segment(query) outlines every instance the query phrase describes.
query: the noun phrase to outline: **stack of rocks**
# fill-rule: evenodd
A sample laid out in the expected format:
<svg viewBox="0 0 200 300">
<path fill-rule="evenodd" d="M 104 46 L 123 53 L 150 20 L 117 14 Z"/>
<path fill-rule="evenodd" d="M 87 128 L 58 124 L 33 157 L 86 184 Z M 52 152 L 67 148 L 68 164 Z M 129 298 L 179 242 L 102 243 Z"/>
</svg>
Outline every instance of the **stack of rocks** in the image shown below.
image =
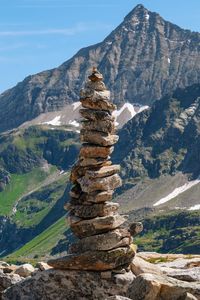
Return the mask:
<svg viewBox="0 0 200 300">
<path fill-rule="evenodd" d="M 80 137 L 83 144 L 80 150 L 79 158 L 71 173 L 71 179 L 73 186 L 70 193 L 71 199 L 66 208 L 69 213 L 68 219 L 72 231 L 79 240 L 70 246 L 70 255 L 47 262 L 53 267 L 63 269 L 91 270 L 100 271 L 111 270 L 129 265 L 135 253 L 131 246 L 132 239 L 129 231 L 121 226 L 125 221 L 124 217 L 117 213 L 119 204 L 111 202 L 114 191 L 117 187 L 121 186 L 121 179 L 119 175 L 120 165 L 111 165 L 110 156 L 113 151 L 113 145 L 118 141 L 118 137 L 115 133 L 115 120 L 111 113 L 116 109 L 116 106 L 110 102 L 110 93 L 106 88 L 104 83 L 102 74 L 94 68 L 93 71 L 80 94 L 82 106 L 80 113 L 83 119 Z"/>
</svg>

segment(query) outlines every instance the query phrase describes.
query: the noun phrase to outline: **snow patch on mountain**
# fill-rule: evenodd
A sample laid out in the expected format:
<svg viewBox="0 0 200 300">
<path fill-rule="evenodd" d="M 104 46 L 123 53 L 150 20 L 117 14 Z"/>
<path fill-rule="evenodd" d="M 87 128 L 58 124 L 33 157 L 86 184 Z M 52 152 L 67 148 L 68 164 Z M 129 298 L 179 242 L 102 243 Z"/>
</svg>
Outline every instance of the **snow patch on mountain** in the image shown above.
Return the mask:
<svg viewBox="0 0 200 300">
<path fill-rule="evenodd" d="M 21 125 L 20 128 L 26 128 L 33 125 L 46 125 L 53 126 L 52 130 L 53 129 L 58 126 L 69 126 L 68 130 L 70 130 L 78 132 L 77 130 L 80 126 L 80 121 L 81 117 L 79 113 L 79 109 L 81 108 L 81 103 L 78 101 L 66 106 L 60 111 L 50 112 L 41 114 L 41 115 L 36 118 Z M 123 127 L 126 123 L 136 115 L 144 110 L 150 108 L 147 106 L 143 106 L 136 104 L 125 103 L 120 109 L 113 112 L 114 117 L 115 115 L 116 121 L 116 125 L 118 129 Z"/>
<path fill-rule="evenodd" d="M 136 104 L 126 103 L 120 108 L 120 109 L 113 112 L 114 117 L 115 115 L 116 121 L 116 125 L 118 128 L 122 128 L 125 124 L 137 114 L 143 111 L 144 110 L 149 108 L 149 106 L 141 106 Z"/>
<path fill-rule="evenodd" d="M 56 116 L 54 119 L 46 122 L 43 122 L 43 124 L 46 124 L 56 126 L 60 126 L 61 125 L 61 121 L 60 120 L 61 116 Z"/>
<path fill-rule="evenodd" d="M 188 209 L 189 210 L 191 211 L 196 210 L 200 210 L 200 204 L 197 204 L 193 206 Z"/>
<path fill-rule="evenodd" d="M 163 204 L 171 200 L 179 195 L 183 193 L 194 186 L 200 183 L 200 176 L 198 179 L 191 181 L 190 181 L 179 187 L 173 190 L 170 194 L 165 197 L 160 199 L 160 200 L 153 204 L 153 206 L 158 206 Z M 193 207 L 195 207 L 194 205 Z"/>
</svg>

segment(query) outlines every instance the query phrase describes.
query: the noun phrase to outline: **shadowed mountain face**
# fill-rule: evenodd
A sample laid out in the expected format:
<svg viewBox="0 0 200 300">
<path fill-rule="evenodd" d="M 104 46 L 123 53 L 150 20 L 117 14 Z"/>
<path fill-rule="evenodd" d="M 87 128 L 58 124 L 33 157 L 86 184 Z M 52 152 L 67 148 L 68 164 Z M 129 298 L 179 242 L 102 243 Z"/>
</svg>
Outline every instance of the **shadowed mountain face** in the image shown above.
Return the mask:
<svg viewBox="0 0 200 300">
<path fill-rule="evenodd" d="M 179 89 L 171 96 L 166 96 L 160 101 L 156 101 L 150 110 L 144 111 L 128 122 L 120 131 L 120 138 L 115 148 L 114 159 L 117 162 L 122 162 L 123 172 L 123 177 L 126 179 L 147 177 L 152 179 L 157 178 L 162 175 L 173 175 L 179 172 L 186 173 L 192 178 L 197 178 L 200 174 L 200 157 L 199 153 L 200 145 L 200 85 L 194 85 L 183 90 Z"/>
<path fill-rule="evenodd" d="M 16 86 L 0 95 L 0 132 L 16 127 L 28 120 L 32 119 L 43 112 L 59 110 L 65 105 L 78 100 L 79 96 L 79 91 L 88 73 L 92 66 L 96 65 L 104 75 L 108 87 L 111 91 L 114 102 L 119 105 L 125 102 L 145 104 L 151 105 L 154 101 L 173 91 L 178 87 L 183 88 L 189 85 L 200 82 L 200 51 L 199 47 L 200 39 L 200 34 L 181 29 L 177 26 L 163 20 L 158 14 L 150 12 L 141 5 L 139 5 L 127 15 L 122 23 L 101 43 L 82 49 L 72 58 L 57 68 L 28 77 Z"/>
</svg>

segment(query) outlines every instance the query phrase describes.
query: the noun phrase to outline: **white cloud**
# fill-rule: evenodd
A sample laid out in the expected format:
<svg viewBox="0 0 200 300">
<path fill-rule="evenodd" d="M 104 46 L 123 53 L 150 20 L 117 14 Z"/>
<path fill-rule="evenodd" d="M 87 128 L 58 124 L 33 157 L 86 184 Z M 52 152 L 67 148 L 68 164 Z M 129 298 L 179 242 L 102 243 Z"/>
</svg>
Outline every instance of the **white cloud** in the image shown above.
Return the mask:
<svg viewBox="0 0 200 300">
<path fill-rule="evenodd" d="M 62 35 L 71 36 L 82 32 L 100 29 L 104 28 L 105 29 L 110 29 L 110 25 L 102 24 L 94 24 L 78 23 L 80 24 L 76 24 L 74 27 L 66 28 L 55 28 L 45 29 L 25 30 L 16 30 L 4 31 L 0 31 L 0 37 L 19 36 L 29 36 L 48 35 Z"/>
</svg>

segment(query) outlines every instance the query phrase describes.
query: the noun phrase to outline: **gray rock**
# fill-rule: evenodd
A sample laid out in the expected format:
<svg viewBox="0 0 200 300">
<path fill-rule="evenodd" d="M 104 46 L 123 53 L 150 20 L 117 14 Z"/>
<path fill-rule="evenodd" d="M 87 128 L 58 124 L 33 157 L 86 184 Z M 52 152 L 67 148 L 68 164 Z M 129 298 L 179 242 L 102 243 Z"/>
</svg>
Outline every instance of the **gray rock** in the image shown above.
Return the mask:
<svg viewBox="0 0 200 300">
<path fill-rule="evenodd" d="M 113 248 L 126 246 L 130 244 L 132 240 L 131 240 L 129 232 L 125 229 L 116 229 L 106 233 L 87 237 L 80 240 L 76 243 L 71 245 L 70 250 L 71 253 L 78 252 L 84 252 L 90 250 L 90 251 L 95 250 L 103 250 L 101 251 L 109 250 L 113 249 Z"/>
<path fill-rule="evenodd" d="M 103 178 L 95 178 L 93 179 L 85 177 L 79 178 L 78 181 L 81 186 L 83 192 L 90 193 L 96 191 L 106 191 L 113 190 L 122 185 L 122 183 L 121 179 L 118 174 L 116 174 Z"/>
<path fill-rule="evenodd" d="M 97 121 L 83 120 L 82 123 L 82 128 L 85 130 L 93 130 L 106 133 L 114 134 L 116 130 L 115 129 L 114 122 L 109 120 L 101 121 Z"/>
<path fill-rule="evenodd" d="M 131 247 L 127 246 L 106 251 L 89 251 L 81 253 L 74 254 L 70 254 L 66 256 L 54 259 L 49 260 L 48 263 L 51 266 L 56 269 L 77 270 L 103 271 L 111 270 L 119 267 L 125 265 L 129 265 L 129 264 L 135 255 L 135 251 Z"/>
<path fill-rule="evenodd" d="M 71 206 L 67 209 L 71 212 L 72 215 L 85 219 L 88 219 L 97 217 L 101 217 L 111 215 L 118 210 L 119 206 L 119 204 L 117 203 L 109 202 L 105 202 L 105 203 L 86 205 L 77 205 Z"/>
<path fill-rule="evenodd" d="M 79 111 L 81 116 L 86 119 L 92 121 L 98 122 L 99 121 L 109 121 L 113 122 L 115 119 L 110 113 L 106 111 L 102 111 L 89 109 L 80 109 L 80 111 Z"/>
<path fill-rule="evenodd" d="M 1 297 L 1 293 L 6 289 L 12 285 L 13 285 L 21 281 L 22 279 L 24 279 L 17 274 L 5 274 L 0 272 L 0 295 Z"/>
<path fill-rule="evenodd" d="M 31 277 L 26 279 L 21 283 L 17 284 L 10 288 L 5 291 L 3 295 L 3 300 L 16 300 L 20 299 L 27 300 L 77 300 L 96 300 L 105 299 L 113 295 L 120 295 L 125 296 L 128 287 L 127 284 L 116 284 L 114 279 L 107 280 L 101 278 L 101 272 L 68 271 L 64 270 L 65 271 L 51 269 L 43 272 L 38 272 Z"/>
<path fill-rule="evenodd" d="M 172 300 L 177 300 L 186 292 L 190 293 L 196 297 L 200 299 L 200 283 L 189 283 L 185 282 L 172 278 L 163 275 L 159 275 L 147 273 L 145 273 L 136 277 L 136 278 L 133 282 L 129 287 L 127 294 L 131 299 L 144 300 L 155 300 L 159 299 Z"/>
<path fill-rule="evenodd" d="M 93 219 L 83 220 L 79 218 L 71 216 L 70 215 L 68 219 L 70 225 L 73 232 L 77 237 L 81 238 L 89 236 L 107 232 L 113 229 L 115 229 L 119 227 L 125 222 L 125 218 L 124 217 L 117 214 L 112 216 L 98 217 Z"/>
</svg>

